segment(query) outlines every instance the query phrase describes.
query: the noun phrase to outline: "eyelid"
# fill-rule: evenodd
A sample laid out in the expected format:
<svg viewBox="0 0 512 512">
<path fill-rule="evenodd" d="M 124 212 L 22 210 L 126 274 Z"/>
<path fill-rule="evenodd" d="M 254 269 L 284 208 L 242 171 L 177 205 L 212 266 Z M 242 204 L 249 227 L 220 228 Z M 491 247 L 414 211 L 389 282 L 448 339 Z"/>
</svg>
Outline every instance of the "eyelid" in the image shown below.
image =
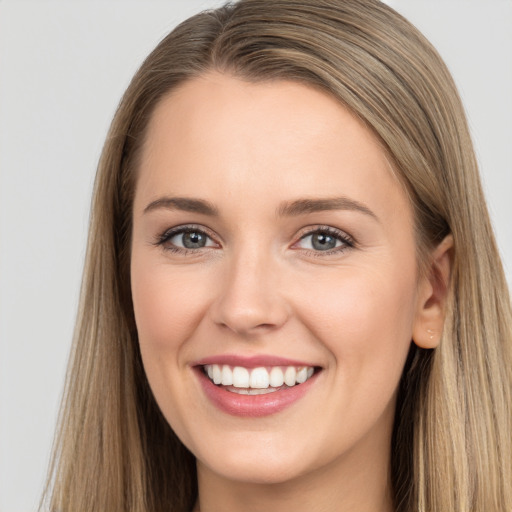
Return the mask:
<svg viewBox="0 0 512 512">
<path fill-rule="evenodd" d="M 293 248 L 306 237 L 314 235 L 316 233 L 325 233 L 335 237 L 338 240 L 342 242 L 342 245 L 328 250 L 322 251 L 311 249 L 296 248 L 310 253 L 316 256 L 326 256 L 342 252 L 347 249 L 353 248 L 356 246 L 356 242 L 353 237 L 343 230 L 327 225 L 318 225 L 316 226 L 309 226 L 302 229 L 297 236 L 298 240 L 291 246 Z"/>
<path fill-rule="evenodd" d="M 293 244 L 291 248 L 305 252 L 317 256 L 327 256 L 345 251 L 347 249 L 354 248 L 356 243 L 353 237 L 343 230 L 327 225 L 317 225 L 302 228 L 296 237 L 297 239 Z M 221 243 L 218 240 L 219 237 L 209 229 L 204 226 L 197 224 L 183 224 L 165 230 L 160 234 L 155 237 L 154 245 L 160 246 L 165 250 L 183 254 L 198 253 L 205 250 L 210 250 L 216 247 L 208 246 L 193 249 L 177 246 L 173 244 L 165 245 L 175 236 L 190 231 L 196 231 L 202 233 L 220 247 Z M 316 233 L 325 233 L 330 235 L 342 242 L 341 246 L 336 247 L 324 251 L 312 249 L 297 248 L 297 244 L 305 238 Z"/>
<path fill-rule="evenodd" d="M 160 234 L 155 237 L 154 245 L 163 247 L 166 250 L 184 253 L 198 252 L 202 249 L 206 251 L 215 247 L 207 246 L 200 248 L 192 249 L 184 247 L 176 246 L 172 243 L 168 248 L 165 244 L 169 242 L 174 236 L 190 231 L 196 231 L 202 233 L 215 243 L 220 246 L 217 236 L 210 230 L 204 226 L 196 224 L 183 224 L 165 230 Z"/>
</svg>

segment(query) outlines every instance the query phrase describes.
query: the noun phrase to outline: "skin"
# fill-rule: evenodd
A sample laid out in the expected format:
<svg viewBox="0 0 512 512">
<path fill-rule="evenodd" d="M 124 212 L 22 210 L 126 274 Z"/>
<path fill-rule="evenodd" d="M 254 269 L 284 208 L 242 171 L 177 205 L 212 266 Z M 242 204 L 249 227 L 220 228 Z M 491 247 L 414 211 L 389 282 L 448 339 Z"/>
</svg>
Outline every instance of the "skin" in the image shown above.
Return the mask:
<svg viewBox="0 0 512 512">
<path fill-rule="evenodd" d="M 412 338 L 420 346 L 435 347 L 442 328 L 443 302 L 449 270 L 450 240 L 444 242 L 431 254 L 431 274 L 419 278 L 411 207 L 376 137 L 329 95 L 304 85 L 283 81 L 253 84 L 219 73 L 210 73 L 186 83 L 163 99 L 152 116 L 142 154 L 134 201 L 131 274 L 134 308 L 145 370 L 157 402 L 174 431 L 197 458 L 199 485 L 198 510 L 207 511 L 393 511 L 389 478 L 390 446 L 397 387 Z M 259 418 L 239 418 L 218 410 L 206 397 L 191 366 L 201 358 L 227 353 L 245 355 L 266 354 L 298 359 L 322 368 L 310 390 L 299 400 L 279 413 Z M 301 199 L 327 199 L 337 197 L 348 199 L 350 208 L 303 212 L 295 215 L 277 215 L 281 205 Z M 172 251 L 184 238 L 178 234 L 162 243 L 162 235 L 171 228 L 191 224 L 209 235 L 207 246 L 184 253 Z M 165 197 L 195 198 L 210 202 L 218 211 L 217 216 L 171 208 L 161 202 L 147 206 Z M 351 245 L 340 240 L 332 252 L 315 249 L 311 234 L 326 226 L 336 229 Z M 353 208 L 355 202 L 372 213 Z"/>
</svg>

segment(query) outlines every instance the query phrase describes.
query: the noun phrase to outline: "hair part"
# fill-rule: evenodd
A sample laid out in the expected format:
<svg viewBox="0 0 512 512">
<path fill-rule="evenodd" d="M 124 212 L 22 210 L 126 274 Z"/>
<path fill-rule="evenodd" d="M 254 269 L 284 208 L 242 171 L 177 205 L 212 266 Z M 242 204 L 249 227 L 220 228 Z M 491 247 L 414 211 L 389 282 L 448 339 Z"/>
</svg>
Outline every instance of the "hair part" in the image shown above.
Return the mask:
<svg viewBox="0 0 512 512">
<path fill-rule="evenodd" d="M 47 492 L 48 507 L 53 511 L 67 510 L 157 512 L 191 510 L 197 496 L 195 459 L 177 438 L 161 414 L 149 388 L 141 362 L 130 291 L 130 255 L 132 208 L 139 159 L 149 119 L 161 99 L 186 81 L 216 70 L 250 81 L 293 80 L 325 91 L 346 107 L 377 135 L 409 197 L 414 212 L 420 270 L 427 273 L 429 252 L 450 232 L 454 239 L 453 266 L 444 332 L 439 349 L 425 350 L 412 345 L 400 385 L 392 444 L 392 474 L 397 512 L 489 512 L 505 512 L 512 502 L 511 390 L 512 378 L 512 322 L 508 290 L 488 215 L 464 111 L 451 76 L 435 49 L 410 23 L 378 0 L 245 0 L 188 18 L 167 36 L 147 58 L 131 82 L 114 117 L 99 164 L 93 199 L 87 254 L 73 348 Z"/>
</svg>

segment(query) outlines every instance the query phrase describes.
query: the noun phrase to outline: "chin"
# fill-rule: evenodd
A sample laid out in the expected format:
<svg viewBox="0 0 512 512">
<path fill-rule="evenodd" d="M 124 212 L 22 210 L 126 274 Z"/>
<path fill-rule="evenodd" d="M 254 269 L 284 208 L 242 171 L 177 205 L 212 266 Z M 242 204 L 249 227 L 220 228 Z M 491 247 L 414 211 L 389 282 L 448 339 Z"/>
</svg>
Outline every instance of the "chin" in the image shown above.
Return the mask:
<svg viewBox="0 0 512 512">
<path fill-rule="evenodd" d="M 222 478 L 232 481 L 247 484 L 252 484 L 267 485 L 280 484 L 291 481 L 301 476 L 304 471 L 304 467 L 299 467 L 297 463 L 291 460 L 285 460 L 281 457 L 256 457 L 251 460 L 243 460 L 236 456 L 224 458 L 221 464 L 205 465 L 212 471 Z M 204 464 L 198 461 L 198 467 Z"/>
<path fill-rule="evenodd" d="M 323 459 L 328 458 L 328 454 L 313 443 L 305 443 L 305 437 L 296 437 L 293 432 L 279 433 L 254 430 L 236 433 L 232 431 L 226 437 L 221 434 L 217 437 L 211 438 L 210 442 L 192 447 L 192 451 L 196 456 L 199 471 L 204 470 L 215 473 L 220 478 L 247 484 L 279 484 L 295 480 L 308 473 L 314 472 L 328 461 Z"/>
</svg>

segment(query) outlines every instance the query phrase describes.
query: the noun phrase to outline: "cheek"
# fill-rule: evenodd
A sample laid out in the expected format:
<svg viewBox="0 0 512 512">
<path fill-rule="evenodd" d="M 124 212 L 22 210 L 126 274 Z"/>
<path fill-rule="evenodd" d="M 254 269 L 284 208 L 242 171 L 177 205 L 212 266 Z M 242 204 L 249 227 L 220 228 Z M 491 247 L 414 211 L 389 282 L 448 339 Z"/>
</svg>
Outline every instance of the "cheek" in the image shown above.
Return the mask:
<svg viewBox="0 0 512 512">
<path fill-rule="evenodd" d="M 365 371 L 371 381 L 372 375 L 382 380 L 388 372 L 396 377 L 400 375 L 410 345 L 415 311 L 415 296 L 416 292 L 414 272 L 391 272 L 381 268 L 378 272 L 367 269 L 360 270 L 348 269 L 346 273 L 340 272 L 336 279 L 320 280 L 308 286 L 309 300 L 300 308 L 303 321 L 315 335 L 330 351 L 339 366 L 345 369 L 342 375 L 354 377 Z"/>
<path fill-rule="evenodd" d="M 198 276 L 188 279 L 186 272 L 170 272 L 166 264 L 146 262 L 134 256 L 132 262 L 132 293 L 135 317 L 141 349 L 148 348 L 160 352 L 176 350 L 190 335 L 202 316 L 205 308 L 206 297 L 204 293 L 204 287 L 196 286 Z"/>
<path fill-rule="evenodd" d="M 187 369 L 187 342 L 194 332 L 203 314 L 204 309 L 205 293 L 189 283 L 194 283 L 194 279 L 187 279 L 187 272 L 170 272 L 166 263 L 152 263 L 149 258 L 140 257 L 135 252 L 132 256 L 131 277 L 133 304 L 142 360 L 147 378 L 155 399 L 168 422 L 182 440 L 190 442 L 186 427 L 182 421 L 185 409 L 193 416 L 197 401 L 190 394 L 194 388 L 187 379 L 191 378 Z"/>
</svg>

